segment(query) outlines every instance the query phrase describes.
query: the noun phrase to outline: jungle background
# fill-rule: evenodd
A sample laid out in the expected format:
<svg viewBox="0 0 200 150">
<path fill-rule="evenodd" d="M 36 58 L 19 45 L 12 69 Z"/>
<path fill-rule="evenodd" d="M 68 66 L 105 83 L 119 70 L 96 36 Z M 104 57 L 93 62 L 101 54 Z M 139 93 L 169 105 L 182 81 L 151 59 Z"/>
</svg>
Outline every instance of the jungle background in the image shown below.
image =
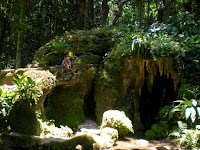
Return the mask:
<svg viewBox="0 0 200 150">
<path fill-rule="evenodd" d="M 124 111 L 131 120 L 133 124 L 133 129 L 140 129 L 144 130 L 147 137 L 151 139 L 161 139 L 170 136 L 179 139 L 177 143 L 186 148 L 198 147 L 199 134 L 200 102 L 199 103 L 200 66 L 199 62 L 200 58 L 200 4 L 199 0 L 31 0 L 1 0 L 0 19 L 0 54 L 1 70 L 35 67 L 47 67 L 60 65 L 64 56 L 69 56 L 72 61 L 72 65 L 93 65 L 82 71 L 78 81 L 69 81 L 70 84 L 64 84 L 53 87 L 50 79 L 55 80 L 48 74 L 44 80 L 49 83 L 49 88 L 43 87 L 44 97 L 42 101 L 42 117 L 49 120 L 54 119 L 57 127 L 61 125 L 66 125 L 72 128 L 77 128 L 79 124 L 83 121 L 85 116 L 93 118 L 101 125 L 102 117 L 104 112 L 110 109 L 116 109 Z M 34 112 L 29 112 L 33 119 L 33 123 L 37 126 L 31 126 L 24 131 L 20 126 L 16 126 L 16 114 L 20 114 L 18 108 L 24 109 L 34 106 L 35 103 L 21 93 L 20 99 L 25 102 L 22 106 L 19 101 L 15 102 L 11 102 L 13 108 L 8 110 L 7 119 L 4 115 L 3 124 L 11 125 L 12 130 L 30 134 L 38 134 L 38 127 Z M 35 85 L 34 81 L 28 78 L 19 76 L 14 79 L 18 87 L 16 94 L 23 91 L 22 87 L 27 83 Z M 3 104 L 9 96 L 5 93 L 1 94 L 1 108 L 4 108 Z M 7 76 L 1 75 L 1 85 L 6 82 Z M 33 73 L 25 73 L 22 75 L 38 76 Z M 68 111 L 61 111 L 68 107 Z M 68 97 L 68 100 L 64 100 L 63 97 Z M 1 127 L 0 130 L 5 130 L 5 127 Z M 22 119 L 24 113 L 21 110 Z"/>
</svg>

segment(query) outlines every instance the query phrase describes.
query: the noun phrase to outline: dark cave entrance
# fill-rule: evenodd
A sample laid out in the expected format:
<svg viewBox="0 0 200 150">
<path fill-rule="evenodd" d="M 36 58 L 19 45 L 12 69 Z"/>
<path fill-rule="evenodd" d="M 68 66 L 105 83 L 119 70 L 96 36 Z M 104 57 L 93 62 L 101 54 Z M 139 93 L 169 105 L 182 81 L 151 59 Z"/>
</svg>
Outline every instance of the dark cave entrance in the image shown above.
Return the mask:
<svg viewBox="0 0 200 150">
<path fill-rule="evenodd" d="M 94 86 L 89 93 L 84 97 L 84 107 L 83 105 L 84 114 L 85 118 L 89 118 L 93 120 L 96 120 L 96 115 L 95 111 L 96 107 L 96 102 L 94 100 Z"/>
<path fill-rule="evenodd" d="M 173 81 L 170 76 L 168 80 L 166 75 L 164 75 L 160 76 L 159 70 L 158 72 L 157 70 L 157 74 L 154 79 L 154 84 L 151 92 L 149 92 L 147 84 L 147 82 L 145 83 L 141 92 L 140 103 L 140 107 L 139 107 L 141 123 L 143 124 L 145 130 L 150 129 L 152 124 L 156 123 L 156 118 L 158 115 L 160 108 L 164 107 L 166 105 L 171 105 L 172 103 L 176 98 L 178 93 L 177 90 L 175 93 L 174 89 L 174 85 Z"/>
</svg>

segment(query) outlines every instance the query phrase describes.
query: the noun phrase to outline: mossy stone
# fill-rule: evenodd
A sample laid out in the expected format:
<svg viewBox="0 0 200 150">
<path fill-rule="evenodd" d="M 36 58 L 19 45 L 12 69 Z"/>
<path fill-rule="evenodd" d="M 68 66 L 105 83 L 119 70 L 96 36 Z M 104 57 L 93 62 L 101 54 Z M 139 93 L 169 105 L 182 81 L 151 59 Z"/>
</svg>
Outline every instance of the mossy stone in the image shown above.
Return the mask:
<svg viewBox="0 0 200 150">
<path fill-rule="evenodd" d="M 49 95 L 47 99 L 47 106 L 45 110 L 46 111 L 46 115 L 49 120 L 54 119 L 55 121 L 55 125 L 59 127 L 61 125 L 65 126 L 66 125 L 71 128 L 78 127 L 79 123 L 83 121 L 84 120 L 84 116 L 83 107 L 82 109 L 83 104 L 78 92 L 76 90 L 64 88 L 65 87 L 57 86 L 59 87 L 55 87 Z"/>
<path fill-rule="evenodd" d="M 84 134 L 84 135 L 77 136 L 69 140 L 67 140 L 63 142 L 54 142 L 56 141 L 50 142 L 50 149 L 53 150 L 71 150 L 76 149 L 74 148 L 78 145 L 81 145 L 82 146 L 82 150 L 92 150 L 93 148 L 94 139 L 93 138 L 91 135 Z"/>
<path fill-rule="evenodd" d="M 80 59 L 80 63 L 83 64 L 98 64 L 100 62 L 101 58 L 101 56 L 97 55 L 82 55 L 77 59 Z"/>
<path fill-rule="evenodd" d="M 26 134 L 35 135 L 39 134 L 39 122 L 37 121 L 35 112 L 31 107 L 29 103 L 27 102 L 17 101 L 19 102 L 15 102 L 14 106 L 12 108 L 8 117 L 9 123 L 11 127 L 11 129 L 17 132 L 25 133 Z"/>
<path fill-rule="evenodd" d="M 2 145 L 2 147 L 0 143 L 0 146 L 1 150 L 36 150 L 40 149 L 40 146 L 41 144 L 39 139 L 33 138 L 31 136 L 27 135 L 23 135 L 19 136 L 11 135 L 4 133 L 0 136 L 1 137 Z"/>
</svg>

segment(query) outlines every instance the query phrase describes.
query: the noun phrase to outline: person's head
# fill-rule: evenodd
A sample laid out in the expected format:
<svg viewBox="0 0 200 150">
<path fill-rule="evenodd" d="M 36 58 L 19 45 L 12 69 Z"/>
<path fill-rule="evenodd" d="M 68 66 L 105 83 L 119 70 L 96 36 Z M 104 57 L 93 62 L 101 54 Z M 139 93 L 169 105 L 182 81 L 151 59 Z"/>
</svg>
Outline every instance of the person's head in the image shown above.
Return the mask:
<svg viewBox="0 0 200 150">
<path fill-rule="evenodd" d="M 70 57 L 67 57 L 67 60 L 70 60 Z"/>
<path fill-rule="evenodd" d="M 66 61 L 68 57 L 66 55 L 64 58 L 65 62 Z"/>
</svg>

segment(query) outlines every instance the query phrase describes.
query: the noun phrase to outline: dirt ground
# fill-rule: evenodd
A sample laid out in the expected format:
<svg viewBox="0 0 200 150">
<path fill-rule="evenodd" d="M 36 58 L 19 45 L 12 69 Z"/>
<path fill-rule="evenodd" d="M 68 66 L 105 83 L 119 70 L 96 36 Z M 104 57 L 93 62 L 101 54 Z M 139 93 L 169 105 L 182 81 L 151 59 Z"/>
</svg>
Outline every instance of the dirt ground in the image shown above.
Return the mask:
<svg viewBox="0 0 200 150">
<path fill-rule="evenodd" d="M 173 145 L 171 141 L 164 140 L 160 141 L 154 140 L 150 141 L 146 139 L 146 137 L 144 133 L 144 131 L 138 131 L 136 130 L 134 134 L 128 134 L 124 139 L 120 139 L 115 143 L 113 147 L 108 149 L 109 150 L 181 150 L 181 148 L 178 148 Z M 88 119 L 86 119 L 80 126 L 81 129 L 86 132 L 96 133 L 97 135 L 99 128 L 95 121 Z"/>
</svg>

